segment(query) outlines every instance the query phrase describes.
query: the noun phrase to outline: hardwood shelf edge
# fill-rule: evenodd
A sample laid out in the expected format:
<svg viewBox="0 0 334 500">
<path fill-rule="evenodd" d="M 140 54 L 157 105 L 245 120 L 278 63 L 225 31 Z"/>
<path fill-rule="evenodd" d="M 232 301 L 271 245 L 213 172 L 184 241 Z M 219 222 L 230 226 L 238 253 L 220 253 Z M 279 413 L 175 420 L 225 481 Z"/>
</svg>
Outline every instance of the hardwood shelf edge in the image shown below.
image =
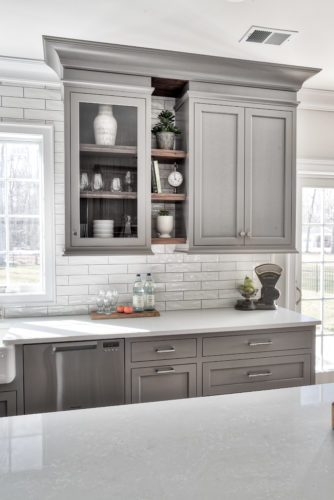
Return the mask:
<svg viewBox="0 0 334 500">
<path fill-rule="evenodd" d="M 185 201 L 187 197 L 187 195 L 183 193 L 175 193 L 177 194 L 171 193 L 151 193 L 151 200 L 154 201 Z"/>
<path fill-rule="evenodd" d="M 186 238 L 152 238 L 152 244 L 184 244 L 188 241 L 187 240 Z"/>
</svg>

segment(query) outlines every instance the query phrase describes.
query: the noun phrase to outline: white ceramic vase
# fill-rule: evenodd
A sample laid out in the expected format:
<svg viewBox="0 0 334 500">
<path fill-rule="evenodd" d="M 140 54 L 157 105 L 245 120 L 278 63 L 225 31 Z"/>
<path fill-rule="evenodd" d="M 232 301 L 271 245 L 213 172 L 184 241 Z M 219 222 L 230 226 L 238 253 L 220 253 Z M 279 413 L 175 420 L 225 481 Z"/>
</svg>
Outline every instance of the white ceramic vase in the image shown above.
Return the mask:
<svg viewBox="0 0 334 500">
<path fill-rule="evenodd" d="M 157 228 L 159 235 L 160 238 L 171 238 L 170 232 L 171 233 L 172 232 L 174 223 L 172 215 L 158 215 L 157 220 Z"/>
<path fill-rule="evenodd" d="M 94 120 L 94 127 L 95 143 L 98 145 L 107 145 L 111 146 L 115 145 L 116 140 L 117 128 L 117 122 L 113 114 L 111 105 L 99 105 L 99 111 L 97 115 Z"/>
</svg>

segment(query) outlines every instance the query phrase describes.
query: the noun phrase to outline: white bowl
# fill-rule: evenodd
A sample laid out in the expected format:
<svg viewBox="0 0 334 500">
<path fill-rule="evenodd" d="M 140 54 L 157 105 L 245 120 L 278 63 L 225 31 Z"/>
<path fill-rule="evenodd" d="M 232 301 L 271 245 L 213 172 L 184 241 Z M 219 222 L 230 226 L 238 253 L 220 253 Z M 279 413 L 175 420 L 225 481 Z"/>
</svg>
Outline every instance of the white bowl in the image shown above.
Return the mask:
<svg viewBox="0 0 334 500">
<path fill-rule="evenodd" d="M 107 225 L 114 224 L 114 220 L 93 220 L 93 224 L 96 225 Z"/>
<path fill-rule="evenodd" d="M 100 230 L 95 230 L 93 231 L 94 235 L 100 235 L 98 234 L 105 235 L 112 235 L 113 233 L 113 231 L 111 230 L 104 231 Z"/>
<path fill-rule="evenodd" d="M 112 234 L 108 235 L 102 235 L 94 234 L 94 238 L 113 238 L 113 235 Z"/>
</svg>

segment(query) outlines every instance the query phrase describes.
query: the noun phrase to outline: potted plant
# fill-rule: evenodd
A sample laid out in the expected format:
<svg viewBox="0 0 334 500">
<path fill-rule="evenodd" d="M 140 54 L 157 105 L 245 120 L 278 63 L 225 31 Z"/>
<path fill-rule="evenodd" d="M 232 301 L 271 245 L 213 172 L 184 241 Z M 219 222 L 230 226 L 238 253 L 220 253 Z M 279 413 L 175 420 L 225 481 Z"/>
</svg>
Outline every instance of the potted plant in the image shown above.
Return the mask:
<svg viewBox="0 0 334 500">
<path fill-rule="evenodd" d="M 171 238 L 171 234 L 170 233 L 172 232 L 174 223 L 173 222 L 173 216 L 168 214 L 170 213 L 166 210 L 161 210 L 157 218 L 157 228 L 159 235 L 160 238 Z"/>
<path fill-rule="evenodd" d="M 171 111 L 167 110 L 163 110 L 158 116 L 160 121 L 152 128 L 152 134 L 156 135 L 157 141 L 157 147 L 160 149 L 166 149 L 170 150 L 174 149 L 174 145 L 175 135 L 181 133 L 175 125 L 175 115 Z"/>
</svg>

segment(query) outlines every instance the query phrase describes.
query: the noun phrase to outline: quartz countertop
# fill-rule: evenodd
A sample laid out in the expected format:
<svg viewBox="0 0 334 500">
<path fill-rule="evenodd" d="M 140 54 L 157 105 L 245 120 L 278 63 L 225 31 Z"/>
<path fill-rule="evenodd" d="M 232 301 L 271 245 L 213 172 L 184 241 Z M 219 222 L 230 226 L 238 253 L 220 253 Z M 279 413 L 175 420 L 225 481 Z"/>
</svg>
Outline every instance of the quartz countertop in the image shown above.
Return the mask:
<svg viewBox="0 0 334 500">
<path fill-rule="evenodd" d="M 91 320 L 89 316 L 70 316 L 27 318 L 5 320 L 9 328 L 3 338 L 4 345 L 20 344 L 97 339 L 135 337 L 151 337 L 161 335 L 173 335 L 257 330 L 271 328 L 311 326 L 321 323 L 316 319 L 282 308 L 272 311 L 241 311 L 226 308 L 225 309 L 190 310 L 167 312 L 162 312 L 160 317 L 114 319 L 110 320 Z"/>
<path fill-rule="evenodd" d="M 0 470 L 1 500 L 90 500 L 95 498 L 99 500 L 204 500 L 288 500 L 332 500 L 334 488 L 334 432 L 331 428 L 331 404 L 334 399 L 334 384 L 321 385 L 219 396 L 32 415 L 12 417 L 0 419 Z"/>
</svg>

